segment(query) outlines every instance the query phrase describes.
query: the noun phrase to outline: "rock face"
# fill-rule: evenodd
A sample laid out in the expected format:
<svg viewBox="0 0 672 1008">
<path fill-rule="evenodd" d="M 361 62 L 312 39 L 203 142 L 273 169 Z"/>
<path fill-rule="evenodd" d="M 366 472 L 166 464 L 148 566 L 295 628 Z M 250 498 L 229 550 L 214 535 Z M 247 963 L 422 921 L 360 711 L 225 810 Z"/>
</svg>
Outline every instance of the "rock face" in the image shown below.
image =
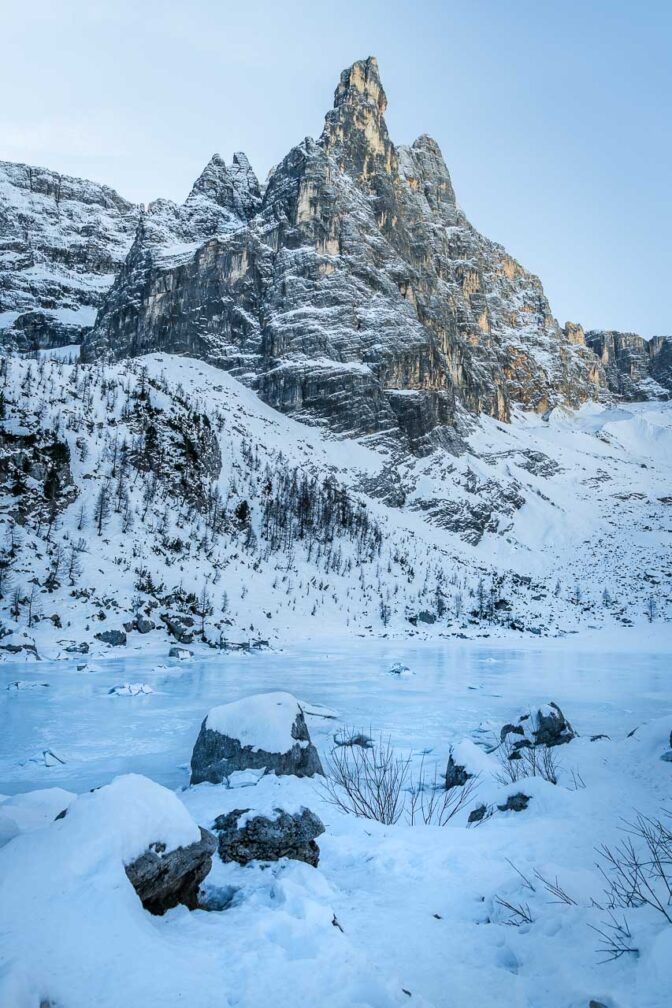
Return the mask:
<svg viewBox="0 0 672 1008">
<path fill-rule="evenodd" d="M 110 188 L 27 165 L 0 162 L 0 347 L 24 351 L 78 343 L 93 325 L 97 309 L 129 251 L 142 209 L 126 201 Z"/>
<path fill-rule="evenodd" d="M 253 387 L 268 404 L 308 422 L 323 423 L 342 434 L 389 436 L 420 454 L 448 442 L 462 409 L 507 419 L 513 402 L 541 411 L 563 402 L 574 404 L 601 393 L 606 383 L 600 363 L 575 335 L 558 328 L 540 284 L 499 246 L 478 234 L 458 208 L 448 172 L 436 142 L 423 135 L 410 147 L 394 147 L 384 120 L 386 101 L 375 59 L 369 58 L 343 71 L 320 140 L 304 139 L 272 172 L 263 194 L 243 154 L 235 155 L 231 166 L 214 157 L 182 207 L 159 200 L 143 216 L 132 248 L 82 349 L 85 359 L 129 356 L 159 350 L 196 356 L 228 370 Z"/>
<path fill-rule="evenodd" d="M 271 693 L 254 696 L 212 709 L 204 720 L 192 754 L 191 765 L 191 785 L 203 782 L 220 783 L 235 771 L 264 768 L 267 772 L 279 775 L 313 776 L 324 772 L 316 749 L 312 744 L 303 713 L 296 699 L 287 693 Z"/>
<path fill-rule="evenodd" d="M 606 375 L 610 390 L 625 400 L 668 399 L 672 396 L 672 337 L 656 337 L 648 341 L 636 334 L 613 331 L 591 331 L 586 334 L 586 343 L 600 359 Z"/>
<path fill-rule="evenodd" d="M 248 816 L 250 809 L 237 809 L 226 815 L 218 817 L 213 826 L 219 837 L 219 855 L 224 862 L 233 861 L 243 865 L 253 860 L 272 861 L 285 857 L 303 861 L 317 868 L 319 857 L 319 848 L 315 840 L 324 830 L 324 826 L 318 817 L 308 809 L 302 808 L 299 813 L 291 813 L 275 808 L 273 818 L 261 815 Z M 239 826 L 239 820 L 245 817 Z"/>
<path fill-rule="evenodd" d="M 212 864 L 212 856 L 217 848 L 217 840 L 210 832 L 200 827 L 201 838 L 199 842 L 167 852 L 163 844 L 154 844 L 138 858 L 126 867 L 126 873 L 146 909 L 152 914 L 161 915 L 178 904 L 184 904 L 190 909 L 197 908 L 199 886 L 209 872 Z"/>
</svg>

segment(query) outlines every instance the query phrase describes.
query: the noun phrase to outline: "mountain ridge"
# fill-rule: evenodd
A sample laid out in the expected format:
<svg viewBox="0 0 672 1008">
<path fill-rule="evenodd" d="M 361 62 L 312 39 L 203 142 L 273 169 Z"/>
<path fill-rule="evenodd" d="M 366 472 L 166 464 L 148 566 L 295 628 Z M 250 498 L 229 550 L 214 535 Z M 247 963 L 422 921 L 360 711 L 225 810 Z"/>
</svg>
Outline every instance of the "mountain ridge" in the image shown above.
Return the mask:
<svg viewBox="0 0 672 1008">
<path fill-rule="evenodd" d="M 542 411 L 562 401 L 573 404 L 608 393 L 600 362 L 580 344 L 567 338 L 552 316 L 540 283 L 500 247 L 477 234 L 456 205 L 448 171 L 436 142 L 424 134 L 409 147 L 394 147 L 384 119 L 386 99 L 374 58 L 368 58 L 343 71 L 320 139 L 305 139 L 272 171 L 255 215 L 238 214 L 236 227 L 204 234 L 198 250 L 182 247 L 182 261 L 169 265 L 171 238 L 141 235 L 83 345 L 84 360 L 159 350 L 190 354 L 227 368 L 253 386 L 268 404 L 308 421 L 325 424 L 340 433 L 392 435 L 416 453 L 445 442 L 441 431 L 459 426 L 461 412 L 483 412 L 507 420 L 512 401 Z M 181 247 L 177 229 L 172 236 L 173 247 Z M 416 392 L 414 401 L 399 393 Z"/>
</svg>

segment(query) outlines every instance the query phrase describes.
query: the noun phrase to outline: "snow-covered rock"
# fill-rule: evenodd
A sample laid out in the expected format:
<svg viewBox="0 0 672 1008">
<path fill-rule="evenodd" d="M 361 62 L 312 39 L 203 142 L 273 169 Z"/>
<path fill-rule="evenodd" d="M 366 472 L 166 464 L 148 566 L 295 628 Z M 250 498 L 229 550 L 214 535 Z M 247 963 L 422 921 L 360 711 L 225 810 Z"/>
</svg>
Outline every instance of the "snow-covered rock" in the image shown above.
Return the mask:
<svg viewBox="0 0 672 1008">
<path fill-rule="evenodd" d="M 274 861 L 284 857 L 303 861 L 316 868 L 319 860 L 319 848 L 315 839 L 324 832 L 324 824 L 310 809 L 303 808 L 296 812 L 290 813 L 277 808 L 271 817 L 260 815 L 249 809 L 236 809 L 216 819 L 212 828 L 217 833 L 219 842 L 218 848 L 220 857 L 224 862 L 233 861 L 243 865 L 253 860 Z"/>
<path fill-rule="evenodd" d="M 153 687 L 146 683 L 125 683 L 114 686 L 108 692 L 109 695 L 120 696 L 128 696 L 147 695 L 154 692 Z"/>
<path fill-rule="evenodd" d="M 512 758 L 516 758 L 517 751 L 524 747 L 535 746 L 552 747 L 569 743 L 576 737 L 576 733 L 556 703 L 550 702 L 520 716 L 516 724 L 506 723 L 500 731 L 500 742 L 507 742 L 512 748 Z"/>
<path fill-rule="evenodd" d="M 204 720 L 191 758 L 191 784 L 204 782 L 221 783 L 234 771 L 261 768 L 278 775 L 292 774 L 300 777 L 323 773 L 319 756 L 311 741 L 302 710 L 296 698 L 287 693 L 276 692 L 255 695 L 212 709 Z"/>
</svg>

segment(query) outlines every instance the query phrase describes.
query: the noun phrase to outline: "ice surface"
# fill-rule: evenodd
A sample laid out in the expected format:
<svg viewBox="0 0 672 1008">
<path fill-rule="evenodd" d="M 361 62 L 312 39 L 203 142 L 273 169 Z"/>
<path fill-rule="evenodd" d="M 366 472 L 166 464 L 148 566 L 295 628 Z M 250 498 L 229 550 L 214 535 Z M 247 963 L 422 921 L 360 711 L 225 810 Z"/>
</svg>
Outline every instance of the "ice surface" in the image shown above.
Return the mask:
<svg viewBox="0 0 672 1008">
<path fill-rule="evenodd" d="M 361 640 L 244 656 L 233 654 L 161 669 L 150 654 L 144 659 L 111 659 L 78 673 L 75 662 L 39 664 L 50 690 L 1 691 L 0 790 L 6 794 L 55 781 L 81 793 L 127 769 L 142 770 L 173 786 L 187 783 L 186 763 L 203 717 L 211 706 L 282 686 L 315 710 L 340 711 L 340 719 L 311 716 L 310 735 L 324 754 L 347 724 L 389 735 L 412 762 L 444 770 L 449 751 L 480 775 L 473 799 L 447 828 L 399 823 L 392 827 L 342 814 L 329 803 L 319 780 L 234 773 L 230 787 L 205 784 L 172 793 L 141 777 L 126 777 L 71 804 L 66 818 L 10 840 L 0 852 L 0 1001 L 2 1008 L 32 1008 L 47 996 L 72 1008 L 143 1006 L 147 1008 L 210 1008 L 214 1003 L 249 1008 L 318 1004 L 324 1008 L 390 1008 L 410 1003 L 426 1008 L 502 1008 L 586 1008 L 591 998 L 615 1008 L 668 1008 L 672 979 L 669 926 L 646 907 L 628 912 L 640 955 L 599 966 L 594 926 L 601 926 L 604 881 L 595 866 L 597 846 L 618 838 L 618 827 L 637 810 L 653 816 L 670 801 L 670 765 L 659 758 L 669 747 L 672 713 L 666 652 L 613 652 L 557 641 L 515 650 L 466 642 L 457 646 Z M 147 916 L 123 873 L 123 863 L 156 838 L 173 845 L 195 839 L 195 822 L 208 828 L 219 814 L 249 808 L 248 816 L 309 807 L 324 821 L 319 869 L 285 860 L 269 866 L 214 863 L 207 881 L 208 901 L 227 909 L 190 912 L 179 906 L 160 919 Z M 550 699 L 558 702 L 581 736 L 558 750 L 559 784 L 528 778 L 509 787 L 497 779 L 499 764 L 473 741 L 495 737 L 501 724 Z M 476 828 L 466 828 L 467 813 L 478 803 L 501 804 L 517 790 L 531 799 L 524 812 L 495 812 Z M 127 703 L 109 701 L 107 690 L 124 680 L 150 682 L 156 692 Z M 22 762 L 22 754 L 50 744 L 68 757 L 65 766 L 48 767 Z M 528 905 L 532 923 L 512 928 L 503 901 Z M 555 903 L 534 872 L 561 883 L 575 903 Z M 397 661 L 417 672 L 406 680 L 384 674 Z M 267 694 L 257 699 L 262 717 L 275 710 Z M 32 801 L 24 795 L 0 803 L 21 806 Z M 593 743 L 589 737 L 600 730 L 612 737 Z M 17 678 L 10 665 L 3 667 L 5 681 Z"/>
<path fill-rule="evenodd" d="M 77 672 L 77 661 L 0 664 L 0 790 L 8 794 L 57 785 L 79 792 L 130 771 L 142 772 L 170 788 L 188 783 L 188 762 L 202 721 L 210 709 L 253 694 L 285 689 L 306 704 L 321 704 L 340 714 L 342 724 L 371 735 L 370 729 L 390 736 L 395 744 L 413 752 L 426 748 L 447 760 L 449 746 L 474 735 L 482 721 L 489 733 L 535 704 L 554 699 L 581 735 L 605 733 L 618 737 L 671 706 L 668 650 L 625 650 L 609 652 L 602 637 L 598 646 L 568 641 L 545 641 L 518 648 L 472 642 L 441 644 L 360 639 L 297 646 L 280 651 L 248 654 L 235 653 L 161 667 L 155 655 L 111 658 Z M 337 725 L 333 719 L 309 716 L 309 731 L 318 749 L 330 744 Z M 122 682 L 144 682 L 156 692 L 123 702 L 108 696 L 109 689 Z M 35 754 L 52 748 L 67 764 L 48 767 L 31 761 Z M 49 681 L 50 689 L 4 690 L 19 674 L 24 681 Z M 398 661 L 417 672 L 410 678 L 385 674 Z"/>
</svg>

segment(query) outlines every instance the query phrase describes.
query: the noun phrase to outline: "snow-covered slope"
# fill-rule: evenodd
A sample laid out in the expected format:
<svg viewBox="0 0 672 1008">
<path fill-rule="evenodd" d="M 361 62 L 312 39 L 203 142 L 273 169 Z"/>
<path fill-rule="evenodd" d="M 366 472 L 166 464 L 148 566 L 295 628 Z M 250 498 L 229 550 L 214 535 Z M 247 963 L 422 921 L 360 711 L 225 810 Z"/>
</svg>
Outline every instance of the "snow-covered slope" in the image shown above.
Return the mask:
<svg viewBox="0 0 672 1008">
<path fill-rule="evenodd" d="M 129 250 L 142 209 L 128 202 L 107 186 L 58 174 L 47 169 L 0 161 L 0 346 L 28 350 L 80 342 L 94 322 L 97 310 Z"/>
<path fill-rule="evenodd" d="M 4 652 L 54 656 L 114 648 L 127 633 L 127 647 L 165 647 L 168 640 L 192 647 L 201 639 L 217 646 L 347 632 L 452 634 L 559 633 L 583 627 L 666 618 L 669 608 L 672 404 L 635 404 L 625 407 L 585 406 L 577 413 L 555 410 L 546 421 L 534 413 L 516 413 L 510 426 L 485 417 L 475 424 L 460 456 L 437 452 L 422 460 L 330 435 L 277 413 L 227 373 L 199 361 L 157 354 L 107 366 L 9 358 L 2 360 L 4 396 L 2 606 Z"/>
</svg>

